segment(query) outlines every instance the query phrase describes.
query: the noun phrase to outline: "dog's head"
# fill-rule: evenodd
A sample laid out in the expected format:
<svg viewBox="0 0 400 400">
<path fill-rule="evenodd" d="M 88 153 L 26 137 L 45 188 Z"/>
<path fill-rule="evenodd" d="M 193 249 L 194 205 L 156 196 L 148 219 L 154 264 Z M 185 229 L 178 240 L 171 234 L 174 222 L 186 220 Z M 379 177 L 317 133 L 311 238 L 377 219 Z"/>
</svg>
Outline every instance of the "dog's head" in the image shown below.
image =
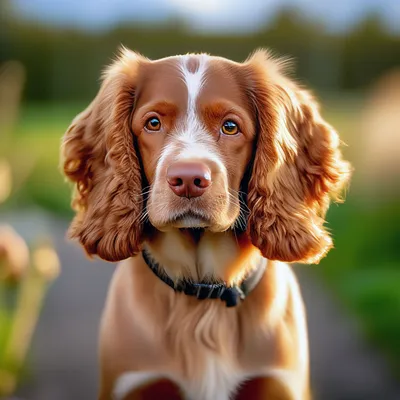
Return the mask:
<svg viewBox="0 0 400 400">
<path fill-rule="evenodd" d="M 319 115 L 317 104 L 311 96 L 283 74 L 281 62 L 274 60 L 266 51 L 258 51 L 242 64 L 204 54 L 180 56 L 151 61 L 129 50 L 123 50 L 118 60 L 106 70 L 100 91 L 90 106 L 73 121 L 65 136 L 63 146 L 65 174 L 76 184 L 73 206 L 77 213 L 70 229 L 71 236 L 79 239 L 89 254 L 97 254 L 104 259 L 115 261 L 136 255 L 145 237 L 144 223 L 147 219 L 156 230 L 165 231 L 172 229 L 203 228 L 217 233 L 237 228 L 246 230 L 253 243 L 266 258 L 287 261 L 316 262 L 331 248 L 331 240 L 323 225 L 330 197 L 337 195 L 350 174 L 349 164 L 341 159 L 338 134 Z"/>
</svg>

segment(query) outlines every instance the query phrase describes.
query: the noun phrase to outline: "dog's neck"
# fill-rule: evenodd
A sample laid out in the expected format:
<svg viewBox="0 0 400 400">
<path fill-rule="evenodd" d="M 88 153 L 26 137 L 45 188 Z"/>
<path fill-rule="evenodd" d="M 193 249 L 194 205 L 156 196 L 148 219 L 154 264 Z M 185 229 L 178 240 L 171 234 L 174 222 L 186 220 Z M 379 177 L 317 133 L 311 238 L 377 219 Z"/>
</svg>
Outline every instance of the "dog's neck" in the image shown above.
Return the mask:
<svg viewBox="0 0 400 400">
<path fill-rule="evenodd" d="M 262 258 L 258 249 L 252 245 L 246 234 L 229 231 L 221 233 L 215 233 L 207 231 L 200 232 L 174 229 L 167 232 L 156 232 L 145 244 L 146 248 L 158 262 L 162 262 L 165 272 L 173 279 L 188 278 L 197 281 L 208 280 L 221 280 L 231 284 L 239 284 L 249 272 L 258 266 Z"/>
</svg>

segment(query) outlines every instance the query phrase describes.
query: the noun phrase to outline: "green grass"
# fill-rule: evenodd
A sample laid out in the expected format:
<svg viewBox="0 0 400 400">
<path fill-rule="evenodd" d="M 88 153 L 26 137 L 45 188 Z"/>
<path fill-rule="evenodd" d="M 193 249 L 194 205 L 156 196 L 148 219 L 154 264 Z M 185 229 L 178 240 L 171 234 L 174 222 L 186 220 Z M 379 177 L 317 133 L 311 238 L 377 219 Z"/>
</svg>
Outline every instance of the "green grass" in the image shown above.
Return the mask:
<svg viewBox="0 0 400 400">
<path fill-rule="evenodd" d="M 368 338 L 383 350 L 392 364 L 394 372 L 400 376 L 400 263 L 399 259 L 400 229 L 400 215 L 399 198 L 395 196 L 373 206 L 367 205 L 359 185 L 354 184 L 345 204 L 340 206 L 332 206 L 328 214 L 329 226 L 332 231 L 336 247 L 318 267 L 307 267 L 315 268 L 335 291 L 339 300 L 357 317 L 363 327 Z M 9 150 L 9 154 L 17 171 L 23 169 L 24 164 L 29 157 L 35 157 L 37 163 L 22 189 L 9 200 L 8 207 L 22 207 L 34 204 L 66 216 L 70 216 L 70 186 L 66 184 L 59 170 L 59 146 L 61 137 L 74 116 L 83 109 L 84 105 L 28 105 L 22 109 L 21 117 Z M 346 158 L 355 161 L 359 148 L 357 132 L 361 103 L 355 99 L 345 100 L 341 99 L 329 100 L 324 103 L 323 114 L 339 131 L 343 140 L 350 146 L 345 151 Z"/>
<path fill-rule="evenodd" d="M 58 105 L 34 104 L 23 107 L 21 111 L 19 121 L 11 141 L 7 147 L 7 158 L 11 161 L 13 170 L 17 176 L 16 180 L 18 183 L 18 175 L 25 175 L 25 170 L 30 169 L 29 177 L 5 206 L 22 207 L 33 204 L 63 215 L 71 215 L 70 207 L 71 187 L 63 178 L 60 167 L 59 150 L 62 136 L 73 118 L 85 106 L 74 104 Z M 32 169 L 29 167 L 33 164 Z"/>
<path fill-rule="evenodd" d="M 318 268 L 325 280 L 335 291 L 339 300 L 357 317 L 368 339 L 382 349 L 393 368 L 394 374 L 400 377 L 400 256 L 399 248 L 400 238 L 400 210 L 398 198 L 387 200 L 378 207 L 373 207 L 360 200 L 359 195 L 351 193 L 345 204 L 339 207 L 332 207 L 329 213 L 329 226 L 333 234 L 335 242 L 335 249 L 323 260 Z"/>
</svg>

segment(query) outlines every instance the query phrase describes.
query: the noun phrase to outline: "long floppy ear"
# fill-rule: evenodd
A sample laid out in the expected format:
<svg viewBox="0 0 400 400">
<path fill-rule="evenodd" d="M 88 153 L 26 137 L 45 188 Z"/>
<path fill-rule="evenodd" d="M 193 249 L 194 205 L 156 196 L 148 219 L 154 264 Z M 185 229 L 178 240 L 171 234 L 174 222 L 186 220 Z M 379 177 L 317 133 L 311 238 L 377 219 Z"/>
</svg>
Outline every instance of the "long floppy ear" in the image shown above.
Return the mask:
<svg viewBox="0 0 400 400">
<path fill-rule="evenodd" d="M 89 255 L 96 254 L 107 261 L 118 261 L 134 255 L 139 251 L 142 234 L 142 227 L 140 220 L 142 210 L 141 183 L 141 175 L 138 157 L 135 151 L 130 125 L 130 119 L 133 108 L 138 67 L 145 59 L 133 52 L 123 49 L 121 55 L 105 72 L 102 85 L 97 95 L 89 107 L 75 118 L 64 136 L 62 149 L 64 173 L 72 182 L 76 183 L 72 204 L 76 214 L 69 230 L 70 237 L 79 240 Z"/>
<path fill-rule="evenodd" d="M 280 63 L 272 59 L 267 52 L 259 50 L 245 64 L 251 80 L 251 92 L 258 121 L 258 137 L 252 174 L 249 182 L 248 201 L 250 212 L 248 231 L 254 245 L 258 247 L 264 256 L 270 259 L 291 262 L 317 263 L 332 246 L 332 241 L 324 226 L 325 215 L 331 198 L 338 199 L 339 192 L 350 177 L 351 169 L 350 164 L 343 160 L 339 148 L 340 141 L 335 130 L 322 119 L 316 102 L 308 92 L 283 75 Z"/>
</svg>

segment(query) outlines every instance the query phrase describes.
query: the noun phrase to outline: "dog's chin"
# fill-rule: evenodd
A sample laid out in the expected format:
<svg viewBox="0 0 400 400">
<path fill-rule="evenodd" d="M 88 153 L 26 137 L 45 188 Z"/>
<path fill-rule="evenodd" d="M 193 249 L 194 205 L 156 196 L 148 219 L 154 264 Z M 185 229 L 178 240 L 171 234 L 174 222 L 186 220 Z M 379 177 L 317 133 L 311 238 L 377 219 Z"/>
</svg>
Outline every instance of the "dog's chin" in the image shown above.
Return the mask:
<svg viewBox="0 0 400 400">
<path fill-rule="evenodd" d="M 172 218 L 165 224 L 171 228 L 182 229 L 204 229 L 209 228 L 212 224 L 210 220 L 203 216 L 193 213 L 189 212 L 184 214 L 176 216 Z"/>
<path fill-rule="evenodd" d="M 189 218 L 185 218 L 179 221 L 177 221 L 171 224 L 172 228 L 187 229 L 195 229 L 206 228 L 210 227 L 208 222 L 198 218 L 194 218 L 190 217 Z"/>
<path fill-rule="evenodd" d="M 189 212 L 173 216 L 168 220 L 161 223 L 150 219 L 151 224 L 158 230 L 164 232 L 170 231 L 174 229 L 185 230 L 198 230 L 216 232 L 224 232 L 230 228 L 231 224 L 227 223 L 222 224 L 212 220 L 212 219 L 202 215 L 196 213 Z"/>
</svg>

